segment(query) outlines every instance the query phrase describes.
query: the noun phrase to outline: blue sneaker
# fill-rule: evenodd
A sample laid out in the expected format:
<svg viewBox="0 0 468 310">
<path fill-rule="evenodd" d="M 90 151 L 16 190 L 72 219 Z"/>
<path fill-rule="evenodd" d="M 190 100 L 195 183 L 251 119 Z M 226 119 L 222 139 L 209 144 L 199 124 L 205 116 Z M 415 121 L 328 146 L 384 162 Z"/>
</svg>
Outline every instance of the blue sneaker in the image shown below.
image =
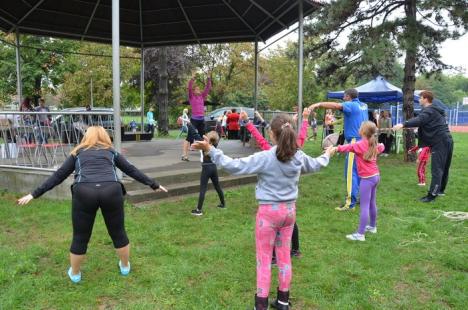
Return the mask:
<svg viewBox="0 0 468 310">
<path fill-rule="evenodd" d="M 128 262 L 128 266 L 124 267 L 124 265 L 123 267 L 121 261 L 119 261 L 119 266 L 121 275 L 126 276 L 129 274 L 130 270 L 130 262 Z"/>
<path fill-rule="evenodd" d="M 79 283 L 81 280 L 81 271 L 77 274 L 76 275 L 72 274 L 72 268 L 70 267 L 68 271 L 68 275 L 70 279 L 73 283 Z"/>
</svg>

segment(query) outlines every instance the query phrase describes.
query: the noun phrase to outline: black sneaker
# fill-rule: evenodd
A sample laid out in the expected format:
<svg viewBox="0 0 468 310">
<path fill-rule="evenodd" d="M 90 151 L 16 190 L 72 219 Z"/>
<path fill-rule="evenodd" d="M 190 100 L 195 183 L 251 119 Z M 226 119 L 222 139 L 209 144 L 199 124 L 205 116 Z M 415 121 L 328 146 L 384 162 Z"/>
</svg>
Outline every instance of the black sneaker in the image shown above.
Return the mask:
<svg viewBox="0 0 468 310">
<path fill-rule="evenodd" d="M 223 204 L 219 204 L 217 207 L 221 209 L 225 209 L 227 207 Z"/>
<path fill-rule="evenodd" d="M 421 198 L 420 201 L 425 203 L 429 203 L 434 201 L 435 200 L 437 196 L 434 196 L 430 194 L 428 194 L 428 195 Z"/>
<path fill-rule="evenodd" d="M 182 156 L 181 159 L 183 161 L 187 161 L 188 163 L 189 159 L 187 156 Z"/>
<path fill-rule="evenodd" d="M 202 210 L 196 209 L 195 209 L 191 211 L 191 214 L 195 216 L 201 216 L 203 215 Z"/>
</svg>

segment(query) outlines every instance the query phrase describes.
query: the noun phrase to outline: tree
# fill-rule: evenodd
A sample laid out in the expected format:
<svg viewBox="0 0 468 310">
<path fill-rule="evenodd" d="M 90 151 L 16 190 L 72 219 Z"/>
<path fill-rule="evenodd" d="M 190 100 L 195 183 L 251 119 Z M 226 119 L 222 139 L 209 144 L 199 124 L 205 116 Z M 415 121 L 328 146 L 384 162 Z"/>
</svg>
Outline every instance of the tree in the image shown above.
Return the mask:
<svg viewBox="0 0 468 310">
<path fill-rule="evenodd" d="M 450 67 L 441 61 L 438 49 L 441 43 L 450 38 L 457 39 L 468 29 L 468 17 L 467 2 L 458 0 L 356 0 L 335 0 L 321 8 L 306 27 L 307 36 L 320 39 L 307 46 L 306 51 L 312 57 L 322 57 L 325 62 L 318 71 L 319 78 L 326 78 L 332 76 L 341 81 L 345 81 L 349 72 L 359 77 L 360 73 L 374 74 L 378 73 L 386 75 L 391 72 L 395 58 L 401 56 L 399 50 L 405 53 L 403 86 L 404 100 L 403 107 L 405 120 L 413 117 L 413 94 L 415 87 L 416 73 L 426 73 L 439 72 Z M 406 150 L 414 144 L 414 134 L 410 131 L 404 131 L 405 136 L 404 143 Z M 343 35 L 348 35 L 348 41 L 343 44 Z"/>
<path fill-rule="evenodd" d="M 192 67 L 192 56 L 190 55 L 186 46 L 170 46 L 172 47 L 154 48 L 148 48 L 144 50 L 145 66 L 145 75 L 150 81 L 150 94 L 153 106 L 157 106 L 156 112 L 158 119 L 158 125 L 160 134 L 165 135 L 168 133 L 169 117 L 169 109 L 176 106 L 184 98 L 186 92 L 184 87 L 186 79 Z"/>
<path fill-rule="evenodd" d="M 21 35 L 20 40 L 21 50 L 20 48 L 21 62 L 22 86 L 23 96 L 32 96 L 36 102 L 43 95 L 49 93 L 55 94 L 59 85 L 62 83 L 65 73 L 70 70 L 70 64 L 68 60 L 70 56 L 68 53 L 76 49 L 78 45 L 76 41 L 26 35 Z M 0 97 L 6 98 L 12 95 L 16 94 L 16 74 L 11 73 L 16 72 L 15 47 L 7 43 L 0 42 L 0 59 L 5 60 L 1 62 L 0 71 Z M 15 34 L 10 34 L 6 35 L 0 32 L 0 38 L 14 45 L 15 39 Z"/>
<path fill-rule="evenodd" d="M 63 84 L 60 89 L 60 93 L 62 101 L 64 107 L 84 106 L 91 103 L 91 87 L 92 85 L 93 100 L 94 106 L 108 107 L 112 107 L 112 57 L 112 46 L 85 42 L 80 44 L 78 51 L 80 54 L 72 55 L 68 60 L 70 64 L 69 71 L 63 76 Z M 124 108 L 132 108 L 140 106 L 139 93 L 139 77 L 140 68 L 139 51 L 132 48 L 121 47 L 120 51 L 121 59 L 121 106 Z"/>
</svg>

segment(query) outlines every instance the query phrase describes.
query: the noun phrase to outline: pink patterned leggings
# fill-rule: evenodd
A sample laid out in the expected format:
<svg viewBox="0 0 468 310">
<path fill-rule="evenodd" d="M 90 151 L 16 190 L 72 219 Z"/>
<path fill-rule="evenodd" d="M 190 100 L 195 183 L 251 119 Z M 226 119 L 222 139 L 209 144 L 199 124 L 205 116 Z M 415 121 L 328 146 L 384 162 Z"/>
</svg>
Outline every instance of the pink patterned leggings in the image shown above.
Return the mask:
<svg viewBox="0 0 468 310">
<path fill-rule="evenodd" d="M 278 275 L 279 281 L 279 289 L 282 291 L 289 291 L 292 275 L 292 267 L 290 254 L 292 234 L 296 216 L 295 202 L 289 202 L 285 203 L 261 204 L 258 209 L 256 220 L 256 248 L 257 270 L 257 296 L 266 298 L 269 294 L 271 278 L 271 264 L 273 249 L 275 248 L 277 259 L 277 265 L 279 269 Z"/>
</svg>

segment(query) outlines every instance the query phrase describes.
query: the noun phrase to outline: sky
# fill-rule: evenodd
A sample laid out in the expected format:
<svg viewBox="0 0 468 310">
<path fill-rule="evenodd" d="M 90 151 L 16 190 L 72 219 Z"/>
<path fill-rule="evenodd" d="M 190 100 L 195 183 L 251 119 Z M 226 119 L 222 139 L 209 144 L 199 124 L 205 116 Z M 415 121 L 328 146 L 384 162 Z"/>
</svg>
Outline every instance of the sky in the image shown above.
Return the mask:
<svg viewBox="0 0 468 310">
<path fill-rule="evenodd" d="M 468 34 L 466 34 L 458 40 L 448 40 L 443 43 L 440 49 L 440 53 L 444 62 L 450 65 L 462 68 L 464 76 L 468 77 Z M 285 46 L 288 41 L 297 41 L 297 30 L 272 45 L 263 52 L 266 53 L 280 46 Z M 291 30 L 296 28 L 297 24 L 290 27 L 289 30 L 285 30 L 274 36 L 265 42 L 267 45 Z M 259 42 L 259 49 L 262 49 L 265 45 L 265 44 Z M 450 71 L 445 73 L 454 73 Z"/>
</svg>

